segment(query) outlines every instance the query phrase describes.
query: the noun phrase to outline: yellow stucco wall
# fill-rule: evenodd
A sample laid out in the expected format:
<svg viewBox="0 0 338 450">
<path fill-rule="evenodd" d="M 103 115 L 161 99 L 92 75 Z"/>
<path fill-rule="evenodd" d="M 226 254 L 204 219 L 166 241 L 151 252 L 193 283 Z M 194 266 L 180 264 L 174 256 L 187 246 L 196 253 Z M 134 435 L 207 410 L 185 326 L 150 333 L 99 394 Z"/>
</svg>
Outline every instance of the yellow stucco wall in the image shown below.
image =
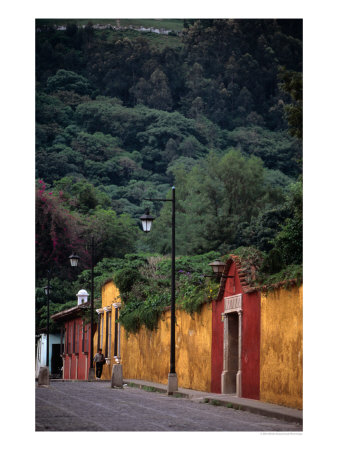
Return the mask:
<svg viewBox="0 0 338 450">
<path fill-rule="evenodd" d="M 102 287 L 102 307 L 111 306 L 112 306 L 113 303 L 120 302 L 120 294 L 118 289 L 115 284 L 111 281 L 107 283 Z"/>
<path fill-rule="evenodd" d="M 113 357 L 114 350 L 114 341 L 115 319 L 115 309 L 112 305 L 115 303 L 120 302 L 120 294 L 118 289 L 114 283 L 111 281 L 105 284 L 102 288 L 102 308 L 107 307 L 111 307 L 111 357 Z M 104 365 L 101 378 L 103 380 L 111 380 L 112 365 L 115 363 L 113 358 Z M 106 316 L 108 312 L 104 310 L 103 329 L 103 341 L 102 348 L 106 358 L 110 355 L 105 354 L 106 342 Z M 98 331 L 94 332 L 94 356 L 97 351 L 97 347 Z"/>
<path fill-rule="evenodd" d="M 260 400 L 299 409 L 302 409 L 303 363 L 303 287 L 289 289 L 281 288 L 261 295 L 261 335 L 260 342 L 261 346 L 260 353 Z"/>
<path fill-rule="evenodd" d="M 211 350 L 212 328 L 212 308 L 211 304 L 204 305 L 200 314 L 195 313 L 192 316 L 180 310 L 176 310 L 176 370 L 178 381 L 180 387 L 206 391 L 211 391 Z M 159 322 L 157 331 L 150 331 L 143 327 L 138 334 L 127 334 L 121 328 L 121 351 L 123 367 L 123 377 L 127 379 L 142 379 L 167 384 L 170 365 L 170 311 L 166 311 Z"/>
</svg>

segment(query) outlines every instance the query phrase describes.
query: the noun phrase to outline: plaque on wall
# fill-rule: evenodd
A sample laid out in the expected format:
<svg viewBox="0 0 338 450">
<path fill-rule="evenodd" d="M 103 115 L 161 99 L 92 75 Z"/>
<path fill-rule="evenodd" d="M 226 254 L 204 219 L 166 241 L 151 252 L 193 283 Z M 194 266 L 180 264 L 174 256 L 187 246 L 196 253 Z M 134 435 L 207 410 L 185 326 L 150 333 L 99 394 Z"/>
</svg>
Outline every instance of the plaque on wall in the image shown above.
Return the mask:
<svg viewBox="0 0 338 450">
<path fill-rule="evenodd" d="M 232 296 L 224 298 L 224 312 L 227 313 L 231 312 L 236 311 L 242 310 L 242 294 Z"/>
</svg>

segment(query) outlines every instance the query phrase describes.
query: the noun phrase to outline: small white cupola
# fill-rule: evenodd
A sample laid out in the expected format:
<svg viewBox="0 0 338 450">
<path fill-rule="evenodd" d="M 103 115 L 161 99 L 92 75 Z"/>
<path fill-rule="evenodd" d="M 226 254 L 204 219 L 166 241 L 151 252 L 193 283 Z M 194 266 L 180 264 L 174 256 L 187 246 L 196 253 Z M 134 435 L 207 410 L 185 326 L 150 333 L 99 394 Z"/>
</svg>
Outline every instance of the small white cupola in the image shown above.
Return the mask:
<svg viewBox="0 0 338 450">
<path fill-rule="evenodd" d="M 82 289 L 75 295 L 77 295 L 78 301 L 78 306 L 83 304 L 87 303 L 89 294 L 88 293 L 86 290 Z"/>
</svg>

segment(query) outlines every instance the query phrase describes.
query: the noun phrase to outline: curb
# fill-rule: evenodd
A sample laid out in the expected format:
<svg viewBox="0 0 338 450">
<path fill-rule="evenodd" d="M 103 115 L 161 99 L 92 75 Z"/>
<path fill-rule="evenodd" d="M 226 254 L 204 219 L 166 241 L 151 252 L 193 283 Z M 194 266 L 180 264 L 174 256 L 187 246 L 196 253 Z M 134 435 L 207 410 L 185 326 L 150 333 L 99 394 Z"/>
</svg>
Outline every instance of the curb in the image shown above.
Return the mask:
<svg viewBox="0 0 338 450">
<path fill-rule="evenodd" d="M 208 403 L 216 406 L 220 406 L 248 412 L 264 416 L 278 419 L 303 425 L 303 411 L 298 410 L 273 404 L 265 403 L 255 400 L 235 397 L 231 397 L 228 399 L 220 398 L 221 394 L 214 394 L 202 392 L 200 396 L 179 390 L 173 393 L 172 397 L 186 398 L 190 400 L 200 401 L 198 403 Z M 147 382 L 124 380 L 124 384 L 126 384 L 130 387 L 140 388 L 152 392 L 167 393 L 167 387 L 162 387 L 155 383 Z"/>
<path fill-rule="evenodd" d="M 244 404 L 238 401 L 229 401 L 220 399 L 216 399 L 213 397 L 204 397 L 203 400 L 208 403 L 216 402 L 221 406 L 231 408 L 238 410 L 245 411 L 265 416 L 299 424 L 303 424 L 303 419 L 296 409 L 295 413 L 289 412 L 288 413 L 279 411 L 273 409 L 273 404 L 270 409 L 264 405 L 260 406 L 256 406 L 252 405 Z"/>
<path fill-rule="evenodd" d="M 166 388 L 156 387 L 151 385 L 147 383 L 148 384 L 138 382 L 134 382 L 123 380 L 123 383 L 128 385 L 129 387 L 133 387 L 141 389 L 144 388 L 149 388 L 147 389 L 143 389 L 153 392 L 167 393 L 167 389 Z"/>
</svg>

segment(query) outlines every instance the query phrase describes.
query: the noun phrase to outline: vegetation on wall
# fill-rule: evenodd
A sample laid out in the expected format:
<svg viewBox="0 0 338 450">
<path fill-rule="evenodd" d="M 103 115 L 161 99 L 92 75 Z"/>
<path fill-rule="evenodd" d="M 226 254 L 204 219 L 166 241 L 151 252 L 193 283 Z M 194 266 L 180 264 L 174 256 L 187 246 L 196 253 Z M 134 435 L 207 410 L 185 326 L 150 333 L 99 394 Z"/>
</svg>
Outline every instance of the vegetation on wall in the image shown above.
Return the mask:
<svg viewBox="0 0 338 450">
<path fill-rule="evenodd" d="M 131 280 L 128 270 L 121 269 L 113 278 L 120 290 L 123 306 L 119 319 L 127 332 L 136 332 L 142 325 L 151 330 L 156 328 L 161 314 L 171 303 L 171 260 L 170 256 L 150 255 L 139 266 L 137 276 Z M 177 257 L 175 263 L 176 307 L 189 313 L 198 312 L 204 303 L 212 300 L 218 288 L 218 283 L 216 279 L 210 276 L 212 272 L 208 264 L 219 255 L 214 252 L 191 257 L 185 256 Z"/>
</svg>

